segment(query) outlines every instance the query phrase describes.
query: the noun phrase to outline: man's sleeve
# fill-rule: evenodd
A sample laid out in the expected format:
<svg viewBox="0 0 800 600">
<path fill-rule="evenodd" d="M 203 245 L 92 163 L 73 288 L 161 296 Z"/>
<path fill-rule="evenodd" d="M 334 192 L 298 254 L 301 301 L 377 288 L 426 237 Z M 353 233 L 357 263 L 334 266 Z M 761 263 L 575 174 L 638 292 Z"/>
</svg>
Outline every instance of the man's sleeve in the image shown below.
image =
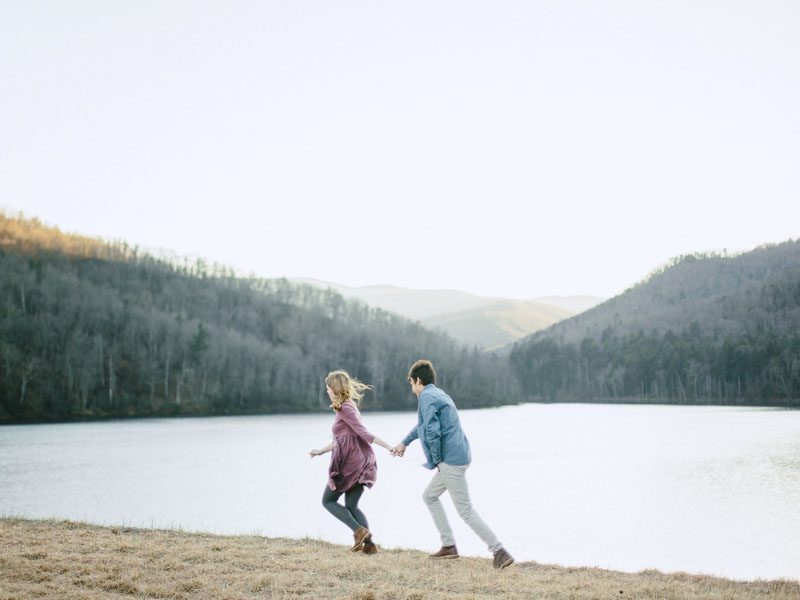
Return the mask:
<svg viewBox="0 0 800 600">
<path fill-rule="evenodd" d="M 439 414 L 434 402 L 430 402 L 423 407 L 422 416 L 422 425 L 425 438 L 430 454 L 431 461 L 435 466 L 442 462 L 441 443 L 441 431 L 439 418 Z"/>
<path fill-rule="evenodd" d="M 408 446 L 408 445 L 419 437 L 418 432 L 418 425 L 416 425 L 406 437 L 401 442 L 404 446 Z"/>
</svg>

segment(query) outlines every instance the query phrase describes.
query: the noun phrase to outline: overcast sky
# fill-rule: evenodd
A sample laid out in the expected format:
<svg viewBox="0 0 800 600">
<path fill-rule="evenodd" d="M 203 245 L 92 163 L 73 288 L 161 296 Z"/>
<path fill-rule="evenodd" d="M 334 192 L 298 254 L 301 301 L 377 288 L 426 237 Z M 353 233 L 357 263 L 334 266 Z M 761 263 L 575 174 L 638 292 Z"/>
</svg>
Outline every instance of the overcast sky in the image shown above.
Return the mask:
<svg viewBox="0 0 800 600">
<path fill-rule="evenodd" d="M 312 277 L 352 285 L 385 283 L 418 288 L 455 288 L 483 295 L 525 298 L 546 295 L 616 295 L 674 255 L 714 249 L 743 250 L 800 236 L 800 2 L 786 1 L 398 1 L 80 1 L 1 0 L 0 9 L 0 206 L 70 231 L 208 258 L 260 276 Z"/>
</svg>

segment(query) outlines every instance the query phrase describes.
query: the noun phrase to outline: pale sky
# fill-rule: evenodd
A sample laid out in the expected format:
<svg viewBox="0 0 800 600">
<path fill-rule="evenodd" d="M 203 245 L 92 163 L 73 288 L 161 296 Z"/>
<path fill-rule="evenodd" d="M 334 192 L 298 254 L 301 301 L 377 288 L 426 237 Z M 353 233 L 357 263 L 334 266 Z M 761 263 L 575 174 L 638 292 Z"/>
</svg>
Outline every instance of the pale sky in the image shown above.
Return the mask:
<svg viewBox="0 0 800 600">
<path fill-rule="evenodd" d="M 425 289 L 453 288 L 483 295 L 528 298 L 546 295 L 616 295 L 674 256 L 711 249 L 743 250 L 800 236 L 800 1 L 413 1 L 80 1 L 1 0 L 0 13 L 0 206 L 73 232 L 199 256 L 265 277 L 312 277 L 350 285 L 389 284 Z"/>
</svg>

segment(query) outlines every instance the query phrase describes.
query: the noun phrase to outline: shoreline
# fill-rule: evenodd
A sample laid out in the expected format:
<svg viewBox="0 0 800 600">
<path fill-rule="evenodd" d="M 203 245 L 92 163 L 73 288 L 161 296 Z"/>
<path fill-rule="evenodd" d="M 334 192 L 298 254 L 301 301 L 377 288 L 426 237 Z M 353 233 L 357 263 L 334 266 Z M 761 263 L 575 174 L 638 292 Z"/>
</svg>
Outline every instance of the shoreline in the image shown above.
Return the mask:
<svg viewBox="0 0 800 600">
<path fill-rule="evenodd" d="M 383 549 L 375 556 L 349 552 L 349 547 L 307 538 L 267 538 L 256 535 L 225 535 L 117 526 L 101 526 L 62 520 L 37 520 L 4 517 L 0 519 L 0 600 L 14 600 L 33 597 L 68 599 L 73 598 L 225 598 L 234 599 L 301 597 L 325 600 L 343 598 L 354 600 L 438 600 L 447 598 L 500 599 L 545 598 L 559 600 L 626 598 L 649 599 L 753 600 L 767 596 L 777 600 L 800 599 L 800 582 L 788 579 L 741 581 L 712 576 L 647 570 L 631 573 L 586 567 L 566 567 L 521 561 L 501 571 L 493 570 L 490 558 L 465 557 L 449 561 L 430 561 L 426 552 L 407 549 Z"/>
<path fill-rule="evenodd" d="M 19 426 L 65 424 L 80 424 L 180 419 L 204 419 L 223 418 L 325 415 L 331 413 L 329 408 L 292 411 L 265 411 L 175 413 L 171 412 L 148 414 L 108 415 L 86 415 L 69 418 L 28 419 L 6 420 L 0 418 L 0 426 Z M 697 403 L 657 402 L 627 400 L 614 402 L 602 399 L 580 400 L 571 399 L 562 401 L 544 400 L 531 400 L 507 404 L 459 408 L 460 411 L 470 411 L 498 409 L 528 405 L 555 406 L 583 405 L 604 406 L 630 406 L 704 408 L 759 409 L 781 411 L 800 411 L 800 405 L 770 404 Z M 361 409 L 363 413 L 378 415 L 403 413 L 416 414 L 416 408 L 381 409 L 375 410 L 366 407 Z"/>
</svg>

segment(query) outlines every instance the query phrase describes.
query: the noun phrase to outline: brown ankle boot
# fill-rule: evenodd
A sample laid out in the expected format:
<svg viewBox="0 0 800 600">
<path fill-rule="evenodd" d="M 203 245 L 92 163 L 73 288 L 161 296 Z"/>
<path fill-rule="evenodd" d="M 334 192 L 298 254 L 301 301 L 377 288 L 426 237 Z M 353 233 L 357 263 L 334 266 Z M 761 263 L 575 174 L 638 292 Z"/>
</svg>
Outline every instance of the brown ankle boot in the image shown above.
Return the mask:
<svg viewBox="0 0 800 600">
<path fill-rule="evenodd" d="M 371 538 L 364 543 L 362 550 L 364 554 L 368 555 L 377 554 L 378 550 L 377 546 L 373 541 L 372 543 Z"/>
<path fill-rule="evenodd" d="M 370 535 L 370 533 L 368 529 L 360 525 L 354 533 L 354 545 L 349 549 L 353 552 L 356 552 L 362 549 L 364 543 Z"/>
<path fill-rule="evenodd" d="M 433 554 L 428 556 L 432 559 L 448 559 L 459 558 L 459 554 L 455 545 L 450 546 L 443 546 L 440 550 Z"/>
<path fill-rule="evenodd" d="M 505 568 L 510 565 L 514 562 L 514 558 L 504 548 L 500 548 L 499 550 L 494 553 L 493 565 L 495 569 L 501 569 Z"/>
</svg>

